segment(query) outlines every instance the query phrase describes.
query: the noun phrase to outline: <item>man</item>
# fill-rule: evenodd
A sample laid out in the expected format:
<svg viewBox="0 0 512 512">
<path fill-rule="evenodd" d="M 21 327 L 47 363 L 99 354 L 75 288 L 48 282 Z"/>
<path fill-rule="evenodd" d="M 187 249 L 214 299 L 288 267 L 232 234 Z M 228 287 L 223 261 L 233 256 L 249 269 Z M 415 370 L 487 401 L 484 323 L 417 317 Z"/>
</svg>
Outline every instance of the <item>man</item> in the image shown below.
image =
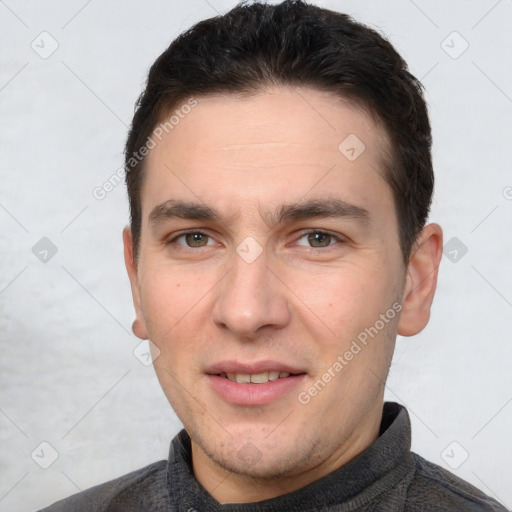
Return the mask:
<svg viewBox="0 0 512 512">
<path fill-rule="evenodd" d="M 132 330 L 140 339 L 149 339 L 157 375 L 168 400 L 185 427 L 171 443 L 169 458 L 64 500 L 45 510 L 148 511 L 254 511 L 327 510 L 346 511 L 504 510 L 498 503 L 452 474 L 410 452 L 410 422 L 404 406 L 383 402 L 384 388 L 397 334 L 412 337 L 428 324 L 442 250 L 442 228 L 426 223 L 433 189 L 430 124 L 420 86 L 391 45 L 378 34 L 346 16 L 300 2 L 288 1 L 278 5 L 241 5 L 223 16 L 203 21 L 174 41 L 152 66 L 145 89 L 138 102 L 126 148 L 126 168 L 132 223 L 122 232 L 136 315 Z"/>
</svg>

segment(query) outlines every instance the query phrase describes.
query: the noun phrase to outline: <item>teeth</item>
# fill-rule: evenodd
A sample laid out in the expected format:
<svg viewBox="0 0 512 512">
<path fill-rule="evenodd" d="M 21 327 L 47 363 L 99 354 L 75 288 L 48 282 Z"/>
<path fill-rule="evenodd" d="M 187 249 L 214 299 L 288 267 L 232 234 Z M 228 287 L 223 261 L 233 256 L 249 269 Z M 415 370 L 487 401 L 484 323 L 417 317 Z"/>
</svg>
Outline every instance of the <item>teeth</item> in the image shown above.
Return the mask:
<svg viewBox="0 0 512 512">
<path fill-rule="evenodd" d="M 253 383 L 258 384 L 265 383 L 271 381 L 277 380 L 279 378 L 285 378 L 290 376 L 290 373 L 286 372 L 270 371 L 268 372 L 263 372 L 256 374 L 229 373 L 221 373 L 220 376 L 225 377 L 231 381 L 241 383 Z"/>
<path fill-rule="evenodd" d="M 250 377 L 250 381 L 253 383 L 264 383 L 269 381 L 269 373 L 267 372 L 261 372 L 263 373 L 253 374 Z"/>
</svg>

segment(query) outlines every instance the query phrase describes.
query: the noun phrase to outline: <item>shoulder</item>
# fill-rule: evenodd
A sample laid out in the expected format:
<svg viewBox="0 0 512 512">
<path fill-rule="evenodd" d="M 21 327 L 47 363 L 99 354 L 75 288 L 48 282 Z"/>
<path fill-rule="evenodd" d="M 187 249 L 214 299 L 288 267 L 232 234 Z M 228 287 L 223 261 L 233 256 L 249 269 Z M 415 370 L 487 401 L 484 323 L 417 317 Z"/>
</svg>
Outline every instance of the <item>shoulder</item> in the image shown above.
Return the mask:
<svg viewBox="0 0 512 512">
<path fill-rule="evenodd" d="M 496 512 L 507 511 L 507 509 L 472 485 L 439 466 L 428 461 L 413 453 L 416 467 L 414 477 L 408 489 L 406 512 L 427 511 L 434 511 L 439 512 L 461 510 L 468 512 Z"/>
<path fill-rule="evenodd" d="M 161 497 L 167 493 L 167 461 L 163 460 L 151 464 L 145 467 L 73 495 L 39 511 L 42 512 L 114 512 L 118 510 L 134 511 L 141 510 L 152 510 L 148 507 L 152 502 L 161 503 Z"/>
</svg>

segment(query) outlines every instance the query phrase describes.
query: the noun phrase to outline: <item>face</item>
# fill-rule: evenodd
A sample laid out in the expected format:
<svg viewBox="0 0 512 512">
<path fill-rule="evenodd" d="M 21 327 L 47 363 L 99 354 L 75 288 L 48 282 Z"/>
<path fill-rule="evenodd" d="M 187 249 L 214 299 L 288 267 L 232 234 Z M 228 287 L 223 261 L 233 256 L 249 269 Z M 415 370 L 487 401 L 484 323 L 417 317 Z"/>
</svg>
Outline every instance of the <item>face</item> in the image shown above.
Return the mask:
<svg viewBox="0 0 512 512">
<path fill-rule="evenodd" d="M 156 348 L 154 366 L 166 396 L 192 438 L 195 469 L 211 464 L 242 475 L 264 478 L 296 475 L 321 467 L 333 469 L 354 456 L 376 438 L 381 416 L 384 384 L 394 348 L 406 276 L 399 244 L 397 221 L 391 190 L 385 181 L 383 164 L 386 141 L 383 131 L 366 112 L 329 94 L 309 89 L 274 88 L 244 99 L 229 94 L 197 99 L 197 103 L 149 153 L 142 195 L 142 230 L 138 269 L 128 264 L 137 315 L 137 335 L 149 338 Z M 129 252 L 129 231 L 124 238 Z"/>
</svg>

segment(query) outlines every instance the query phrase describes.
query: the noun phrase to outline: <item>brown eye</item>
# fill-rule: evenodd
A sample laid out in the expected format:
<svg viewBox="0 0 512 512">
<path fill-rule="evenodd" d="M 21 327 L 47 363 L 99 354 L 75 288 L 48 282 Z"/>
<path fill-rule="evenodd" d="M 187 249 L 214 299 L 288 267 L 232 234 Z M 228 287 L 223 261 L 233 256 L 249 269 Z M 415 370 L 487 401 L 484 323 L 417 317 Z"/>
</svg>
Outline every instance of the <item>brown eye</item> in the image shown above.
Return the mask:
<svg viewBox="0 0 512 512">
<path fill-rule="evenodd" d="M 192 247 L 202 247 L 207 245 L 208 243 L 208 236 L 202 233 L 197 232 L 199 233 L 189 233 L 184 235 L 185 241 L 187 246 Z"/>
<path fill-rule="evenodd" d="M 329 246 L 332 243 L 333 236 L 326 233 L 316 232 L 307 234 L 307 240 L 311 247 L 315 247 L 320 248 Z"/>
</svg>

